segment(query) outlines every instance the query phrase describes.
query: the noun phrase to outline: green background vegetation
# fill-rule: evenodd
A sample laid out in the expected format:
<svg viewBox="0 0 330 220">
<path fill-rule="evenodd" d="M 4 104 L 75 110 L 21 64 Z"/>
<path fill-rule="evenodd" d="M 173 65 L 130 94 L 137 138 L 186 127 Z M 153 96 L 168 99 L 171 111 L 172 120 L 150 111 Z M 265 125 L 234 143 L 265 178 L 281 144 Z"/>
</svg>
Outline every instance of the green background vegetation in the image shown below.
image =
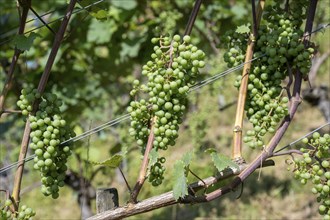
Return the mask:
<svg viewBox="0 0 330 220">
<path fill-rule="evenodd" d="M 66 103 L 63 107 L 65 117 L 71 122 L 77 134 L 127 113 L 125 109 L 131 100 L 129 93 L 133 79 L 145 80 L 141 75 L 141 67 L 149 59 L 153 45 L 149 42 L 153 36 L 183 34 L 193 4 L 193 0 L 153 1 L 106 1 L 92 7 L 91 14 L 85 11 L 73 15 L 53 68 L 46 90 L 56 94 Z M 240 199 L 235 198 L 240 194 L 239 190 L 207 204 L 185 205 L 177 205 L 130 218 L 132 219 L 200 219 L 215 218 L 238 219 L 297 219 L 320 218 L 317 212 L 317 205 L 308 185 L 303 187 L 294 180 L 285 162 L 285 157 L 275 158 L 276 166 L 263 169 L 253 175 L 244 183 L 243 192 Z M 180 135 L 175 146 L 168 149 L 164 154 L 167 158 L 165 179 L 162 185 L 155 188 L 146 182 L 139 196 L 139 200 L 172 190 L 172 168 L 175 160 L 180 159 L 184 153 L 194 149 L 196 155 L 190 168 L 202 178 L 212 175 L 215 171 L 209 156 L 203 151 L 210 147 L 216 148 L 221 154 L 230 156 L 230 150 L 236 105 L 231 105 L 220 112 L 218 102 L 220 96 L 224 98 L 226 104 L 235 103 L 238 92 L 233 86 L 238 71 L 189 94 L 190 106 L 180 130 Z M 226 30 L 235 30 L 236 26 L 245 24 L 251 20 L 249 5 L 247 1 L 207 1 L 203 3 L 191 35 L 193 42 L 206 52 L 207 66 L 203 69 L 201 80 L 227 69 L 222 57 L 227 47 L 221 44 L 221 38 Z M 69 160 L 69 167 L 87 178 L 97 168 L 89 164 L 86 160 L 102 161 L 120 151 L 121 147 L 127 146 L 129 153 L 123 164 L 123 170 L 131 186 L 136 179 L 141 160 L 140 149 L 128 134 L 129 121 L 124 121 L 118 125 L 104 130 L 75 144 L 74 156 Z M 38 173 L 33 170 L 33 163 L 29 162 L 26 166 L 22 187 L 22 204 L 26 204 L 37 212 L 35 219 L 80 219 L 80 208 L 77 202 L 77 192 L 66 186 L 60 190 L 60 198 L 53 200 L 42 195 L 40 190 Z M 14 110 L 21 88 L 27 84 L 36 87 L 47 60 L 54 36 L 47 28 L 43 27 L 35 31 L 38 35 L 30 49 L 22 54 L 17 65 L 12 86 L 6 101 L 6 108 Z M 0 167 L 5 166 L 17 160 L 24 126 L 23 118 L 20 114 L 3 115 L 0 121 Z M 8 39 L 12 39 L 15 34 L 7 37 L 2 34 L 11 30 L 19 24 L 15 1 L 2 0 L 0 15 L 0 60 L 2 64 L 0 68 L 0 88 L 2 88 L 10 60 L 14 51 L 12 41 L 1 44 Z M 279 146 L 284 146 L 326 122 L 318 109 L 303 101 L 294 120 Z M 124 205 L 130 196 L 118 171 L 106 168 L 93 179 L 92 184 L 95 188 L 104 187 L 115 187 L 119 190 L 120 205 Z M 32 1 L 32 7 L 40 14 L 55 10 L 51 15 L 43 17 L 48 23 L 64 14 L 67 1 Z M 328 58 L 320 68 L 312 86 L 324 85 L 329 86 L 330 62 Z M 330 29 L 312 36 L 318 45 L 320 55 L 330 50 Z M 330 12 L 326 1 L 319 1 L 314 27 L 329 22 Z M 245 147 L 243 152 L 248 162 L 259 152 Z M 9 182 L 5 185 L 11 189 L 14 176 L 14 169 L 1 178 Z M 36 20 L 27 24 L 27 31 L 42 24 Z M 54 31 L 58 29 L 60 22 L 56 22 L 50 25 Z M 84 0 L 81 5 L 87 6 L 95 0 Z M 95 15 L 98 19 L 90 15 L 101 10 L 105 10 Z M 245 127 L 250 128 L 250 124 L 246 120 Z M 304 82 L 303 88 L 308 88 L 308 83 Z M 190 176 L 191 181 L 197 180 Z M 0 194 L 1 200 L 5 196 Z"/>
</svg>

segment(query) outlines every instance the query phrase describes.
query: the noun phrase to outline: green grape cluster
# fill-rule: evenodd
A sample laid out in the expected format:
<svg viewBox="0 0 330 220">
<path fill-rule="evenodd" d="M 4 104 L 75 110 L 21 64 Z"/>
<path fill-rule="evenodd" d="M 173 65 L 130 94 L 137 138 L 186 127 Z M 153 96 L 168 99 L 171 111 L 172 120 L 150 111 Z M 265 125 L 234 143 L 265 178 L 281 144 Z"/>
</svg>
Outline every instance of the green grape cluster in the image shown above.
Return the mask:
<svg viewBox="0 0 330 220">
<path fill-rule="evenodd" d="M 136 96 L 138 92 L 149 95 L 147 100 L 143 99 L 132 101 L 127 109 L 131 117 L 131 127 L 129 130 L 130 135 L 134 136 L 138 145 L 142 147 L 143 153 L 150 133 L 151 123 L 154 127 L 154 134 L 153 147 L 157 150 L 161 149 L 164 150 L 168 149 L 168 146 L 173 146 L 178 135 L 179 126 L 183 119 L 184 112 L 186 108 L 187 96 L 190 86 L 195 85 L 195 80 L 199 73 L 199 68 L 203 68 L 206 64 L 203 60 L 205 56 L 204 52 L 192 44 L 189 36 L 184 36 L 182 41 L 180 35 L 175 35 L 172 40 L 168 37 L 153 38 L 151 43 L 159 45 L 154 46 L 154 53 L 150 54 L 152 59 L 143 66 L 142 74 L 148 78 L 147 83 L 141 84 L 137 79 L 133 83 L 133 90 L 130 92 L 131 96 Z M 160 175 L 157 173 L 151 173 L 155 176 Z"/>
<path fill-rule="evenodd" d="M 265 7 L 263 19 L 258 31 L 258 35 L 255 44 L 254 57 L 262 57 L 253 62 L 249 74 L 247 90 L 247 95 L 245 108 L 248 119 L 253 125 L 253 129 L 247 131 L 243 141 L 252 148 L 260 147 L 264 147 L 264 137 L 267 133 L 271 133 L 275 132 L 277 124 L 288 114 L 288 104 L 289 100 L 285 95 L 285 88 L 282 88 L 282 81 L 294 71 L 299 69 L 302 74 L 306 75 L 311 67 L 311 61 L 314 51 L 312 47 L 306 49 L 303 43 L 303 32 L 300 28 L 302 22 L 306 16 L 306 9 L 308 1 L 290 2 L 288 10 L 277 0 L 275 4 Z M 226 38 L 230 49 L 224 56 L 224 60 L 231 66 L 239 65 L 246 51 L 246 40 L 242 39 L 243 35 L 247 39 L 246 35 L 236 33 Z M 241 76 L 238 76 L 234 85 L 240 88 L 241 80 Z"/>
<path fill-rule="evenodd" d="M 162 158 L 158 158 L 156 163 L 155 164 L 151 166 L 150 171 L 151 175 L 150 173 L 148 180 L 152 183 L 153 186 L 157 186 L 161 184 L 164 178 L 163 175 L 165 171 L 165 167 L 162 165 L 164 164 L 166 160 L 165 157 L 160 157 Z"/>
<path fill-rule="evenodd" d="M 62 105 L 62 101 L 58 99 L 55 94 L 47 93 L 41 96 L 34 90 L 26 88 L 21 91 L 20 99 L 17 103 L 20 108 L 28 111 L 28 119 L 30 123 L 31 132 L 30 135 L 31 141 L 30 146 L 36 156 L 34 159 L 34 169 L 39 170 L 40 171 L 42 186 L 41 191 L 46 196 L 52 196 L 55 200 L 59 195 L 59 187 L 64 187 L 65 172 L 67 169 L 66 163 L 68 158 L 71 154 L 71 150 L 69 145 L 62 146 L 61 142 L 69 139 L 75 135 L 64 119 L 60 115 L 60 106 Z M 32 109 L 28 107 L 32 106 L 35 99 L 38 99 L 39 107 L 35 115 L 30 114 Z"/>
<path fill-rule="evenodd" d="M 237 33 L 234 31 L 230 30 L 225 33 L 224 37 L 222 37 L 222 41 L 226 44 L 229 49 L 228 51 L 224 53 L 224 60 L 227 64 L 228 68 L 230 68 L 238 65 L 244 62 L 245 57 L 244 55 L 246 50 L 246 46 L 248 42 L 248 35 L 244 35 Z"/>
<path fill-rule="evenodd" d="M 294 177 L 300 181 L 304 185 L 310 180 L 314 185 L 311 190 L 313 194 L 317 195 L 317 201 L 320 203 L 319 208 L 319 212 L 323 217 L 325 219 L 330 220 L 330 149 L 330 135 L 325 133 L 322 137 L 318 132 L 315 132 L 310 139 L 306 138 L 302 140 L 305 145 L 307 145 L 299 150 L 303 153 L 303 157 L 298 159 L 297 157 L 294 161 Z"/>
<path fill-rule="evenodd" d="M 32 113 L 33 108 L 33 104 L 35 100 L 40 98 L 41 96 L 37 89 L 33 89 L 30 87 L 28 87 L 21 90 L 21 94 L 18 101 L 17 102 L 17 106 L 21 109 L 22 113 L 24 116 L 28 116 L 31 111 Z"/>
<path fill-rule="evenodd" d="M 22 205 L 19 210 L 18 212 L 14 213 L 8 208 L 12 205 L 12 203 L 10 199 L 7 199 L 2 207 L 1 206 L 0 213 L 0 219 L 3 220 L 32 220 L 36 213 L 33 209 L 26 206 L 27 205 Z"/>
</svg>

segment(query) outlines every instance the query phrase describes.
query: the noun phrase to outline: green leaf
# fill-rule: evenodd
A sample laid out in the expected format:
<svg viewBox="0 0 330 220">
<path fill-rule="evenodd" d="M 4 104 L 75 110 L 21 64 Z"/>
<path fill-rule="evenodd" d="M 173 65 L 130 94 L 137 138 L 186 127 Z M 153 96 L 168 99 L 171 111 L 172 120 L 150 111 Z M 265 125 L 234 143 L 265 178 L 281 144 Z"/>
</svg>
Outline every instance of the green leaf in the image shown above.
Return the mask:
<svg viewBox="0 0 330 220">
<path fill-rule="evenodd" d="M 93 42 L 99 44 L 106 43 L 110 41 L 113 34 L 117 29 L 117 27 L 115 23 L 111 20 L 106 22 L 102 22 L 94 19 L 91 23 L 88 30 L 87 37 L 87 41 L 89 42 Z"/>
<path fill-rule="evenodd" d="M 118 155 L 114 155 L 108 159 L 105 160 L 101 162 L 92 161 L 88 161 L 92 164 L 95 165 L 101 165 L 106 166 L 112 168 L 117 168 L 119 166 L 123 159 L 123 155 L 117 154 Z"/>
<path fill-rule="evenodd" d="M 174 177 L 173 195 L 175 199 L 176 200 L 177 200 L 181 197 L 188 195 L 188 191 L 187 187 L 188 187 L 187 183 L 187 179 L 185 175 L 185 167 L 184 163 L 180 160 L 176 162 L 174 166 L 174 174 L 173 179 Z"/>
<path fill-rule="evenodd" d="M 12 41 L 13 45 L 18 49 L 22 51 L 29 50 L 33 44 L 34 40 L 38 37 L 40 37 L 40 35 L 33 32 L 29 34 L 29 36 L 20 35 L 16 35 Z"/>
<path fill-rule="evenodd" d="M 182 158 L 182 162 L 183 162 L 185 167 L 188 167 L 189 166 L 194 154 L 194 152 L 192 151 L 188 151 L 190 152 L 185 153 Z"/>
<path fill-rule="evenodd" d="M 134 9 L 137 5 L 137 2 L 134 0 L 112 0 L 112 5 L 113 5 L 118 8 L 120 8 L 126 10 L 130 10 Z"/>
<path fill-rule="evenodd" d="M 98 10 L 96 13 L 94 12 L 89 13 L 96 18 L 100 20 L 106 19 L 108 16 L 108 12 L 104 10 L 100 9 L 102 10 Z"/>
<path fill-rule="evenodd" d="M 108 13 L 107 10 L 109 9 L 109 5 L 107 1 L 102 2 L 95 0 L 81 0 L 83 1 L 78 1 L 78 4 L 82 7 L 89 7 L 85 9 L 90 13 L 91 17 L 92 16 L 96 18 L 96 19 L 103 20 L 107 18 L 108 17 Z"/>
<path fill-rule="evenodd" d="M 249 33 L 250 31 L 250 24 L 245 24 L 247 25 L 242 25 L 237 27 L 236 32 L 237 33 L 244 34 L 245 33 Z"/>
<path fill-rule="evenodd" d="M 149 167 L 153 166 L 158 160 L 159 155 L 158 154 L 158 153 L 154 147 L 150 152 L 149 155 Z"/>
<path fill-rule="evenodd" d="M 248 12 L 247 8 L 242 4 L 238 4 L 240 3 L 236 4 L 232 7 L 231 8 L 232 13 L 234 14 L 237 19 L 241 19 L 245 17 L 243 16 L 246 16 Z"/>
<path fill-rule="evenodd" d="M 128 58 L 132 58 L 137 57 L 139 52 L 142 44 L 146 39 L 144 35 L 143 37 L 130 40 L 123 41 L 121 44 L 121 51 L 119 52 L 120 58 L 123 61 L 127 60 Z"/>
<path fill-rule="evenodd" d="M 230 168 L 235 171 L 237 169 L 239 169 L 238 165 L 234 163 L 231 159 L 223 155 L 220 155 L 214 152 L 212 154 L 211 152 L 211 157 L 214 163 L 214 164 L 218 170 L 220 172 L 224 170 L 229 167 Z"/>
</svg>

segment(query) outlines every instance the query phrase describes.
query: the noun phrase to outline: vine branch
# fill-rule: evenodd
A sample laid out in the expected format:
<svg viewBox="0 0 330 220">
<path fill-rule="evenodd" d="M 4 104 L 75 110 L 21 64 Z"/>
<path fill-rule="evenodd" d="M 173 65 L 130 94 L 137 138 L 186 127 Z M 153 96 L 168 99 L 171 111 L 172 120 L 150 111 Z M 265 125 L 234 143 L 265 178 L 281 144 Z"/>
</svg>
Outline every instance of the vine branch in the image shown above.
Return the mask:
<svg viewBox="0 0 330 220">
<path fill-rule="evenodd" d="M 192 30 L 192 28 L 196 19 L 198 13 L 202 2 L 202 0 L 196 0 L 195 3 L 194 7 L 191 13 L 185 30 L 184 35 L 190 35 Z"/>
<path fill-rule="evenodd" d="M 0 119 L 3 113 L 5 113 L 4 108 L 5 103 L 5 99 L 11 86 L 11 84 L 13 77 L 15 68 L 20 55 L 23 52 L 15 47 L 14 55 L 13 55 L 12 59 L 4 86 L 0 96 Z M 25 26 L 29 9 L 29 8 L 31 4 L 31 0 L 27 0 L 23 1 L 19 1 L 20 4 L 23 9 L 22 11 L 22 15 L 19 14 L 20 18 L 20 23 L 18 33 L 18 35 L 23 35 L 24 33 Z"/>
<path fill-rule="evenodd" d="M 143 159 L 143 161 L 139 174 L 138 179 L 131 194 L 131 197 L 130 202 L 132 203 L 136 203 L 137 201 L 137 197 L 144 183 L 146 178 L 147 168 L 148 168 L 149 154 L 153 146 L 154 136 L 154 127 L 156 119 L 156 117 L 153 117 L 151 121 L 150 135 L 149 135 L 145 151 Z"/>
<path fill-rule="evenodd" d="M 200 196 L 189 195 L 177 201 L 173 197 L 173 193 L 169 192 L 147 199 L 136 204 L 131 204 L 127 206 L 118 208 L 114 210 L 104 212 L 89 218 L 89 220 L 104 219 L 118 219 L 164 207 L 178 203 L 197 203 L 208 202 L 218 198 L 225 194 L 230 192 L 246 180 L 246 178 L 254 172 L 258 167 L 265 167 L 266 159 L 272 156 L 274 150 L 283 136 L 291 122 L 295 114 L 300 103 L 300 94 L 302 79 L 301 73 L 298 70 L 295 74 L 293 93 L 292 100 L 292 105 L 290 106 L 289 113 L 283 120 L 281 124 L 267 146 L 252 163 L 242 170 L 238 176 L 234 178 L 230 184 L 215 190 L 213 192 Z M 311 0 L 310 2 L 308 16 L 306 24 L 305 32 L 311 32 L 317 3 L 317 0 Z M 210 183 L 211 179 L 205 179 L 200 183 L 203 187 L 204 183 Z M 307 47 L 309 38 L 304 40 L 304 42 Z M 194 184 L 190 184 L 188 188 L 194 188 Z M 199 184 L 195 183 L 195 187 L 199 186 Z"/>
<path fill-rule="evenodd" d="M 66 14 L 56 35 L 54 41 L 51 51 L 49 56 L 43 73 L 40 80 L 38 88 L 38 92 L 43 93 L 47 83 L 51 70 L 53 64 L 60 46 L 62 40 L 69 21 L 73 11 L 75 5 L 77 0 L 70 0 L 70 2 L 67 9 Z M 24 164 L 24 160 L 26 156 L 28 148 L 28 145 L 30 137 L 29 135 L 31 130 L 29 121 L 27 120 L 24 131 L 23 137 L 22 139 L 20 152 L 18 160 L 20 162 L 16 171 L 15 175 L 13 191 L 12 195 L 14 200 L 17 205 L 15 208 L 19 206 L 21 184 L 23 175 Z M 37 108 L 37 102 L 34 102 L 34 112 Z"/>
<path fill-rule="evenodd" d="M 189 203 L 187 199 L 175 200 L 173 195 L 173 191 L 170 191 L 157 196 L 152 197 L 139 202 L 135 204 L 129 204 L 125 206 L 112 210 L 100 213 L 89 218 L 86 220 L 95 220 L 116 219 L 120 219 L 131 216 L 150 211 L 164 207 L 180 203 Z M 203 179 L 193 183 L 188 186 L 189 192 L 196 192 L 206 188 L 220 181 L 228 178 L 238 174 L 248 166 L 246 165 L 242 165 L 237 169 L 233 170 L 229 168 L 226 169 L 214 176 Z M 268 159 L 263 165 L 263 167 L 272 166 L 274 165 L 274 161 Z M 189 197 L 196 198 L 198 197 L 188 196 Z"/>
<path fill-rule="evenodd" d="M 146 149 L 144 154 L 142 166 L 141 166 L 138 179 L 135 185 L 131 194 L 130 201 L 132 203 L 137 203 L 137 198 L 146 178 L 147 168 L 148 168 L 149 154 L 151 150 L 153 145 L 154 135 L 153 131 L 154 129 L 154 124 L 156 119 L 154 116 L 152 119 L 150 133 L 147 144 Z M 184 35 L 190 35 L 199 10 L 202 2 L 202 0 L 196 0 L 195 3 L 194 7 L 188 21 L 188 23 L 185 30 Z"/>
<path fill-rule="evenodd" d="M 279 152 L 275 153 L 275 151 L 272 155 L 272 157 L 287 155 L 297 154 L 301 155 L 304 154 L 300 151 L 295 149 L 290 149 L 292 150 L 282 151 L 284 152 Z"/>
</svg>

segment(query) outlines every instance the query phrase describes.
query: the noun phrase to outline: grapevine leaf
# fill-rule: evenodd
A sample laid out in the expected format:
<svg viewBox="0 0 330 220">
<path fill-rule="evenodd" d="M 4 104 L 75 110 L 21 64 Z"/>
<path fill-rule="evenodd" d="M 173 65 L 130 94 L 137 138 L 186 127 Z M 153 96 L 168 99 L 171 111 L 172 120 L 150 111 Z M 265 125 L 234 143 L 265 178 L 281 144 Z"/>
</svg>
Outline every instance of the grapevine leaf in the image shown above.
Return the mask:
<svg viewBox="0 0 330 220">
<path fill-rule="evenodd" d="M 188 151 L 190 152 L 185 153 L 182 158 L 182 162 L 183 162 L 185 167 L 188 167 L 193 157 L 193 153 L 195 152 L 191 151 Z"/>
<path fill-rule="evenodd" d="M 108 13 L 107 11 L 109 7 L 109 6 L 108 2 L 98 2 L 95 0 L 85 0 L 81 1 L 78 1 L 78 4 L 83 7 L 86 7 L 86 9 L 90 14 L 92 16 L 99 20 L 104 20 L 108 17 Z"/>
<path fill-rule="evenodd" d="M 123 159 L 123 155 L 117 154 L 118 155 L 113 155 L 113 156 L 101 162 L 92 161 L 88 161 L 92 164 L 95 165 L 99 165 L 106 166 L 112 168 L 117 168 L 119 166 Z"/>
<path fill-rule="evenodd" d="M 95 17 L 97 19 L 102 20 L 107 18 L 108 16 L 108 12 L 104 10 L 98 10 L 100 11 L 95 12 L 97 13 L 91 12 L 91 15 Z"/>
<path fill-rule="evenodd" d="M 239 169 L 238 165 L 234 163 L 231 159 L 223 155 L 220 155 L 214 152 L 212 153 L 211 154 L 212 159 L 214 163 L 214 164 L 218 170 L 220 172 L 224 170 L 229 167 L 230 168 L 234 170 Z"/>
<path fill-rule="evenodd" d="M 13 40 L 12 42 L 14 46 L 18 49 L 22 51 L 29 50 L 33 44 L 34 40 L 38 37 L 40 37 L 40 35 L 33 32 L 29 34 L 29 36 L 20 35 L 16 35 Z"/>
<path fill-rule="evenodd" d="M 92 20 L 91 25 L 90 23 L 89 29 L 87 35 L 87 40 L 88 42 L 92 42 L 100 44 L 105 43 L 110 41 L 113 34 L 117 29 L 117 27 L 115 23 L 111 20 L 108 22 L 103 22 L 96 20 Z"/>
<path fill-rule="evenodd" d="M 242 25 L 237 27 L 236 32 L 237 33 L 242 34 L 251 32 L 250 31 L 250 24 L 245 24 L 247 25 Z"/>
<path fill-rule="evenodd" d="M 134 0 L 113 0 L 112 3 L 115 7 L 120 8 L 126 10 L 130 10 L 134 9 L 137 5 L 137 2 Z"/>
<path fill-rule="evenodd" d="M 158 155 L 159 157 L 158 153 L 154 147 L 150 152 L 149 155 L 149 167 L 153 166 L 157 161 L 158 159 Z"/>
<path fill-rule="evenodd" d="M 145 42 L 146 38 L 144 36 L 138 39 L 124 41 L 121 45 L 121 49 L 122 48 L 119 54 L 120 54 L 120 59 L 123 61 L 129 58 L 137 57 L 138 54 L 140 50 L 142 43 Z"/>
<path fill-rule="evenodd" d="M 187 184 L 187 180 L 185 174 L 185 167 L 184 163 L 180 160 L 179 160 L 175 163 L 174 168 L 174 178 L 173 195 L 176 201 L 177 200 L 181 197 L 188 195 Z"/>
<path fill-rule="evenodd" d="M 239 4 L 235 4 L 232 8 L 231 6 L 231 11 L 235 16 L 237 19 L 241 19 L 242 18 L 246 15 L 247 15 L 247 13 L 248 11 L 246 7 L 243 6 L 245 5 Z"/>
</svg>

